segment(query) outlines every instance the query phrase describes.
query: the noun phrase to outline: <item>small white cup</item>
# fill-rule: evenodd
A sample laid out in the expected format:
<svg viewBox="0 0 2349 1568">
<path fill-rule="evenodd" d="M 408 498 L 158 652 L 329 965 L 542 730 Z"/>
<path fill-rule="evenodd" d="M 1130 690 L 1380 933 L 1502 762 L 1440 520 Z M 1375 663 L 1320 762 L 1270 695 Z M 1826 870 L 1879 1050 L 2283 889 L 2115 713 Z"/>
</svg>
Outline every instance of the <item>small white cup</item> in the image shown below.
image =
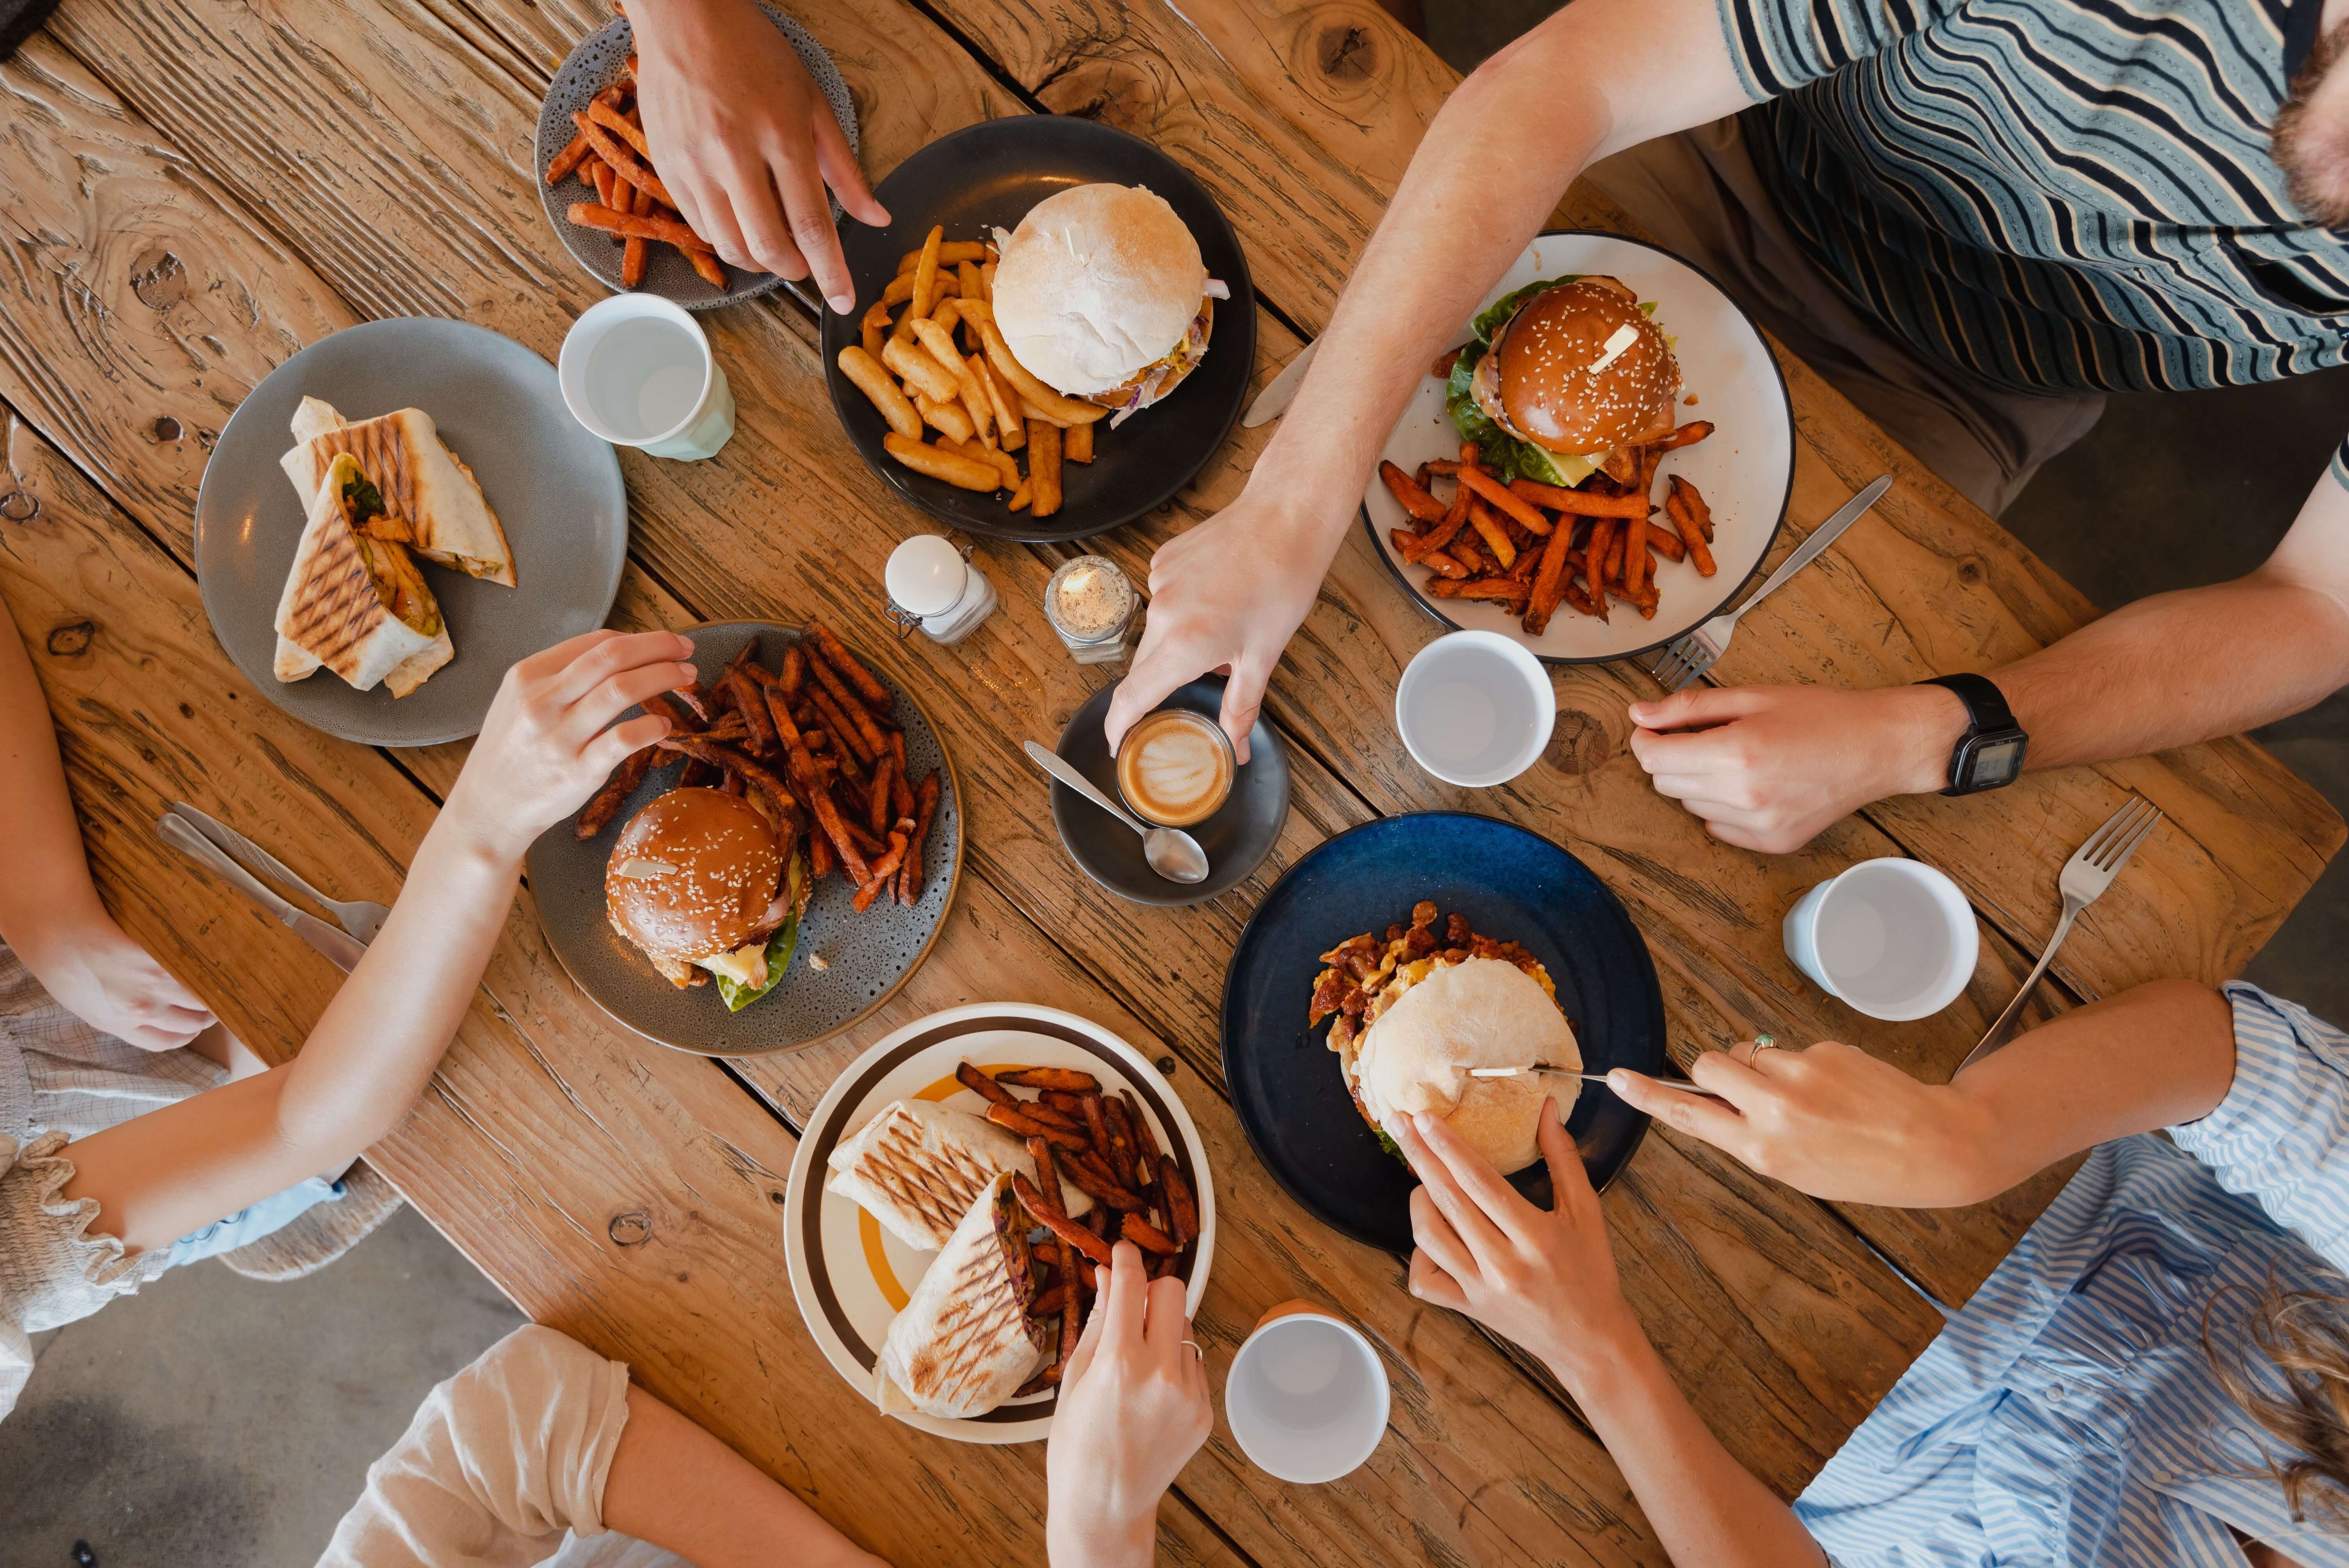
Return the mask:
<svg viewBox="0 0 2349 1568">
<path fill-rule="evenodd" d="M 1516 640 L 1488 631 L 1458 631 L 1435 639 L 1414 655 L 1399 682 L 1395 704 L 1396 727 L 1410 754 L 1428 772 L 1447 783 L 1472 788 L 1495 787 L 1516 778 L 1541 756 L 1553 732 L 1557 709 L 1555 691 L 1545 665 Z"/>
<path fill-rule="evenodd" d="M 1251 1462 L 1276 1478 L 1297 1485 L 1334 1481 L 1362 1465 L 1376 1449 L 1384 1432 L 1390 1408 L 1390 1386 L 1380 1357 L 1359 1329 L 1305 1301 L 1290 1301 L 1268 1311 L 1235 1355 L 1225 1388 L 1226 1413 L 1236 1439 Z"/>
<path fill-rule="evenodd" d="M 1860 862 L 1808 891 L 1786 913 L 1782 929 L 1786 954 L 1801 971 L 1829 993 L 1868 1016 L 1892 1021 L 1915 1021 L 1939 1012 L 1961 994 L 1976 965 L 1978 927 L 1964 894 L 1947 875 L 1917 861 L 1887 856 Z"/>
<path fill-rule="evenodd" d="M 659 295 L 626 292 L 605 299 L 583 312 L 564 339 L 558 360 L 559 386 L 571 414 L 590 432 L 614 444 L 636 447 L 653 456 L 693 461 L 713 457 L 733 434 L 735 407 L 726 376 L 716 363 L 704 331 L 689 312 Z"/>
</svg>

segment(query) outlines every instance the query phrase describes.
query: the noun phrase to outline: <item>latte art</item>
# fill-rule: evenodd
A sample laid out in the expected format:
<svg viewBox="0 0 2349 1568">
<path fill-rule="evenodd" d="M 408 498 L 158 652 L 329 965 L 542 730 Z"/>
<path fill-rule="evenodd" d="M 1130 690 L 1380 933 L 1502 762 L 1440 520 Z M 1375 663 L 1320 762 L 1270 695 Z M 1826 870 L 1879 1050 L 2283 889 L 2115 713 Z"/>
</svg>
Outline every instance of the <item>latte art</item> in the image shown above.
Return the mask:
<svg viewBox="0 0 2349 1568">
<path fill-rule="evenodd" d="M 1187 826 L 1206 819 L 1221 806 L 1230 790 L 1236 765 L 1227 740 L 1213 719 L 1179 708 L 1148 715 L 1130 730 L 1118 755 L 1118 780 L 1126 802 L 1138 815 L 1165 827 Z"/>
</svg>

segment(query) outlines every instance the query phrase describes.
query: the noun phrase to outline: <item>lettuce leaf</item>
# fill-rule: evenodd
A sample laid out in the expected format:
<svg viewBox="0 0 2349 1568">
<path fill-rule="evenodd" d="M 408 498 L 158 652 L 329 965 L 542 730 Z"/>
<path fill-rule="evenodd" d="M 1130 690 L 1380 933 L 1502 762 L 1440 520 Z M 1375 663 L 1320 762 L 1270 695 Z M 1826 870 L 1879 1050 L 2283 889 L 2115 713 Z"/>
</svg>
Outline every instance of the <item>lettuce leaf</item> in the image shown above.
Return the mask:
<svg viewBox="0 0 2349 1568">
<path fill-rule="evenodd" d="M 746 986 L 724 975 L 713 974 L 711 977 L 730 1014 L 738 1012 L 771 993 L 780 984 L 795 948 L 799 923 L 797 914 L 789 916 L 771 936 L 766 951 L 768 977 L 766 985 L 755 989 Z"/>
<path fill-rule="evenodd" d="M 1565 274 L 1554 278 L 1538 280 L 1504 296 L 1475 317 L 1472 323 L 1472 332 L 1479 346 L 1489 347 L 1493 335 L 1504 325 L 1522 303 L 1534 294 L 1559 285 L 1578 281 L 1582 274 Z"/>
</svg>

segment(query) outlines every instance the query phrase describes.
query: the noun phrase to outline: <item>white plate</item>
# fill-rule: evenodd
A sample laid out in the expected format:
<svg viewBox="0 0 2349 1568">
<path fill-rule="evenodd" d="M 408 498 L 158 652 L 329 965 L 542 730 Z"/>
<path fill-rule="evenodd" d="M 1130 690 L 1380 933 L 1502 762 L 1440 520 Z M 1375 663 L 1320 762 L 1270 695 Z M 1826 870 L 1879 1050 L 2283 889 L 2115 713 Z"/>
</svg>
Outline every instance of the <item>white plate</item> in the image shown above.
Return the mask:
<svg viewBox="0 0 2349 1568">
<path fill-rule="evenodd" d="M 1433 615 L 1453 628 L 1498 631 L 1553 663 L 1617 659 L 1661 646 L 1728 607 L 1770 549 L 1791 492 L 1794 445 L 1790 402 L 1782 374 L 1757 327 L 1710 277 L 1689 263 L 1644 242 L 1597 232 L 1556 230 L 1538 236 L 1476 306 L 1477 315 L 1505 294 L 1541 278 L 1593 273 L 1617 276 L 1658 307 L 1654 319 L 1673 340 L 1686 394 L 1700 400 L 1676 408 L 1676 422 L 1708 419 L 1717 427 L 1709 438 L 1665 456 L 1658 478 L 1678 472 L 1702 490 L 1717 526 L 1712 548 L 1719 571 L 1706 579 L 1687 563 L 1658 560 L 1659 610 L 1653 620 L 1618 602 L 1606 623 L 1562 605 L 1540 637 L 1526 634 L 1517 614 L 1492 603 L 1434 598 L 1423 590 L 1429 571 L 1405 562 L 1388 536 L 1409 523 L 1401 506 L 1373 473 L 1364 500 L 1362 519 L 1390 568 Z M 1427 459 L 1457 458 L 1461 438 L 1446 411 L 1444 383 L 1424 376 L 1381 454 L 1409 473 Z M 1464 322 L 1454 340 L 1469 337 Z"/>
<path fill-rule="evenodd" d="M 877 1355 L 891 1323 L 936 1254 L 908 1249 L 853 1202 L 824 1189 L 829 1153 L 893 1100 L 919 1098 L 980 1113 L 986 1103 L 955 1079 L 955 1068 L 964 1058 L 991 1071 L 1038 1066 L 1075 1068 L 1096 1075 L 1108 1093 L 1132 1088 L 1163 1151 L 1172 1152 L 1196 1195 L 1201 1232 L 1185 1269 L 1187 1312 L 1195 1314 L 1206 1289 L 1216 1233 L 1214 1187 L 1203 1144 L 1181 1100 L 1146 1056 L 1101 1026 L 1071 1013 L 1020 1004 L 978 1004 L 938 1012 L 903 1026 L 865 1051 L 836 1078 L 809 1119 L 792 1169 L 784 1210 L 785 1251 L 795 1298 L 817 1346 L 854 1389 L 871 1399 Z M 976 1418 L 954 1419 L 908 1412 L 896 1418 L 936 1435 L 965 1442 L 1009 1443 L 1042 1440 L 1049 1432 L 1058 1390 L 1050 1389 Z"/>
</svg>

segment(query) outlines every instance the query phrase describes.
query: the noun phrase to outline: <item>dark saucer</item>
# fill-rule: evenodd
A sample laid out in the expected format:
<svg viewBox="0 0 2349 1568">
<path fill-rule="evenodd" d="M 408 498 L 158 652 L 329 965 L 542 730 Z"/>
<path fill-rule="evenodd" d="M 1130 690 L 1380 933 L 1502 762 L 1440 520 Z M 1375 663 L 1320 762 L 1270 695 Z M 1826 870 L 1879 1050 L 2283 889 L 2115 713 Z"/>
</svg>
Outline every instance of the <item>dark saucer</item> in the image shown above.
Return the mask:
<svg viewBox="0 0 2349 1568">
<path fill-rule="evenodd" d="M 1157 905 L 1182 906 L 1212 899 L 1242 882 L 1263 861 L 1278 837 L 1288 809 L 1289 777 L 1283 747 L 1271 728 L 1260 719 L 1249 736 L 1251 759 L 1238 769 L 1230 797 L 1214 815 L 1186 830 L 1201 845 L 1212 868 L 1206 880 L 1189 885 L 1159 877 L 1144 859 L 1142 837 L 1057 780 L 1050 784 L 1053 818 L 1061 841 L 1074 861 L 1101 884 L 1125 898 Z M 1102 723 L 1116 686 L 1100 690 L 1080 708 L 1059 738 L 1055 750 L 1112 800 L 1122 800 Z M 1225 682 L 1219 676 L 1205 676 L 1177 689 L 1161 707 L 1185 708 L 1215 719 L 1220 710 Z"/>
</svg>

